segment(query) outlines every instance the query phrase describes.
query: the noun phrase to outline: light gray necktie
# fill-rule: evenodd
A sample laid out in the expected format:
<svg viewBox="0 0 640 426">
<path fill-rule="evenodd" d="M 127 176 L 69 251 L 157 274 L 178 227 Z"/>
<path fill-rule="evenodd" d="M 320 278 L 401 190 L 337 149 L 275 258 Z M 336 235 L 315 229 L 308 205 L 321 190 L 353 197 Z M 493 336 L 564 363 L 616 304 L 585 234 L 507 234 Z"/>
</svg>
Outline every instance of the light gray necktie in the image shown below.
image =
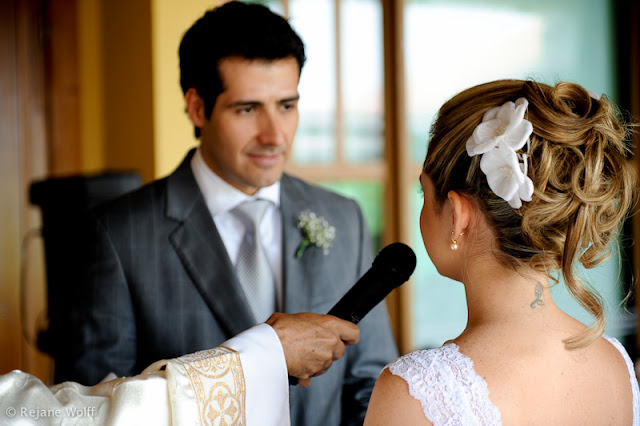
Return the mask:
<svg viewBox="0 0 640 426">
<path fill-rule="evenodd" d="M 266 200 L 251 200 L 241 204 L 233 210 L 235 215 L 246 225 L 246 231 L 240 248 L 236 265 L 237 274 L 255 318 L 258 323 L 264 322 L 275 311 L 276 303 L 273 273 L 263 247 L 260 241 L 259 230 L 259 224 L 270 202 Z"/>
</svg>

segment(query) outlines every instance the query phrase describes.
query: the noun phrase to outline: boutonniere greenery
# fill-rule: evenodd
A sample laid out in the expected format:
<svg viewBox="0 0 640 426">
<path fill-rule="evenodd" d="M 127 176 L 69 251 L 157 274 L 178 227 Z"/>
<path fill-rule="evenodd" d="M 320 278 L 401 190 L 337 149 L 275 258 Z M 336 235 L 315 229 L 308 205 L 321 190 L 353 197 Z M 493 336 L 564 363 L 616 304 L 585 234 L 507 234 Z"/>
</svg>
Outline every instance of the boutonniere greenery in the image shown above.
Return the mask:
<svg viewBox="0 0 640 426">
<path fill-rule="evenodd" d="M 315 213 L 308 210 L 304 210 L 297 217 L 298 221 L 297 226 L 302 232 L 303 239 L 296 252 L 296 258 L 300 258 L 306 248 L 310 245 L 315 245 L 323 250 L 324 255 L 328 254 L 335 238 L 335 227 L 331 226 L 324 217 L 318 216 Z"/>
</svg>

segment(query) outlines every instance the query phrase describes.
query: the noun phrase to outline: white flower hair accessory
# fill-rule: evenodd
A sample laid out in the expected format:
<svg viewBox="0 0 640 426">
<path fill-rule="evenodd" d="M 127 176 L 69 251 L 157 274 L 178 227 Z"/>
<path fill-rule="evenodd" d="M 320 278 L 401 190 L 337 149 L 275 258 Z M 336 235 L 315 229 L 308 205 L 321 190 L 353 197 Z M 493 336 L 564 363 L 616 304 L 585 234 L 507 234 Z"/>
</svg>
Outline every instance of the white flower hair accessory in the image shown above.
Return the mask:
<svg viewBox="0 0 640 426">
<path fill-rule="evenodd" d="M 466 143 L 466 149 L 469 156 L 481 155 L 480 168 L 486 176 L 489 187 L 496 195 L 508 202 L 512 208 L 517 209 L 522 206 L 522 201 L 530 201 L 534 190 L 532 181 L 527 175 L 528 169 L 527 154 L 521 151 L 526 143 L 529 148 L 529 138 L 533 131 L 532 123 L 523 118 L 529 102 L 524 98 L 519 98 L 515 103 L 510 101 L 499 107 L 493 108 L 486 112 L 482 120 Z"/>
<path fill-rule="evenodd" d="M 304 210 L 297 217 L 298 221 L 297 226 L 301 231 L 303 235 L 303 239 L 296 252 L 296 258 L 301 257 L 305 249 L 310 245 L 315 245 L 319 247 L 323 250 L 324 255 L 328 254 L 335 238 L 335 227 L 331 226 L 324 217 L 318 216 L 309 210 Z"/>
</svg>

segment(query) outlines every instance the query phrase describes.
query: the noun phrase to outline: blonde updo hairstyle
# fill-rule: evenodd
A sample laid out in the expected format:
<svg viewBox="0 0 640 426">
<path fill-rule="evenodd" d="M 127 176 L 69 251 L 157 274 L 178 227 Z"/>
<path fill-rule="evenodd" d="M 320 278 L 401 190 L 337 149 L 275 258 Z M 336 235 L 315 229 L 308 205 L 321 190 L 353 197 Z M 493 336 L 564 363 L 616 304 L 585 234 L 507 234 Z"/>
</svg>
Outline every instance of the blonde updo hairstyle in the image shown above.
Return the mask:
<svg viewBox="0 0 640 426">
<path fill-rule="evenodd" d="M 631 151 L 626 142 L 631 127 L 624 124 L 615 106 L 604 96 L 600 100 L 593 98 L 587 90 L 577 84 L 562 82 L 553 87 L 532 81 L 500 80 L 473 87 L 457 95 L 442 106 L 432 127 L 424 169 L 434 184 L 436 208 L 441 207 L 452 189 L 473 201 L 493 230 L 497 244 L 495 255 L 504 264 L 515 268 L 524 265 L 546 274 L 553 280 L 550 271 L 559 270 L 568 291 L 595 319 L 595 323 L 584 332 L 563 341 L 567 349 L 584 348 L 603 334 L 605 323 L 602 299 L 596 291 L 578 278 L 575 268 L 577 260 L 587 269 L 603 263 L 610 255 L 612 244 L 633 202 L 634 196 L 635 175 L 627 159 Z M 466 142 L 489 109 L 523 97 L 530 103 L 524 117 L 534 126 L 530 141 L 528 174 L 534 185 L 532 200 L 524 203 L 520 209 L 514 209 L 490 190 L 485 176 L 479 167 L 481 156 L 470 157 L 466 151 Z"/>
</svg>

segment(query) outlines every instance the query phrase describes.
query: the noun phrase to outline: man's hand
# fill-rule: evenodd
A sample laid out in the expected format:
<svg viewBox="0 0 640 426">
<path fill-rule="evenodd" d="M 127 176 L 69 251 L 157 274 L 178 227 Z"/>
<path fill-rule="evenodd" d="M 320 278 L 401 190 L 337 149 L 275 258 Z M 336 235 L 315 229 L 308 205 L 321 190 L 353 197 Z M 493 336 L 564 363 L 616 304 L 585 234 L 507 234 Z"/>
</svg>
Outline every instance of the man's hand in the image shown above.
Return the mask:
<svg viewBox="0 0 640 426">
<path fill-rule="evenodd" d="M 347 345 L 352 345 L 358 342 L 360 332 L 358 327 L 352 323 L 333 316 L 310 313 L 287 314 L 281 313 L 274 313 L 266 322 L 275 330 L 279 337 L 283 347 L 289 375 L 298 378 L 301 386 L 309 386 L 311 382 L 311 377 L 320 375 L 326 372 L 333 362 L 344 355 Z"/>
</svg>

